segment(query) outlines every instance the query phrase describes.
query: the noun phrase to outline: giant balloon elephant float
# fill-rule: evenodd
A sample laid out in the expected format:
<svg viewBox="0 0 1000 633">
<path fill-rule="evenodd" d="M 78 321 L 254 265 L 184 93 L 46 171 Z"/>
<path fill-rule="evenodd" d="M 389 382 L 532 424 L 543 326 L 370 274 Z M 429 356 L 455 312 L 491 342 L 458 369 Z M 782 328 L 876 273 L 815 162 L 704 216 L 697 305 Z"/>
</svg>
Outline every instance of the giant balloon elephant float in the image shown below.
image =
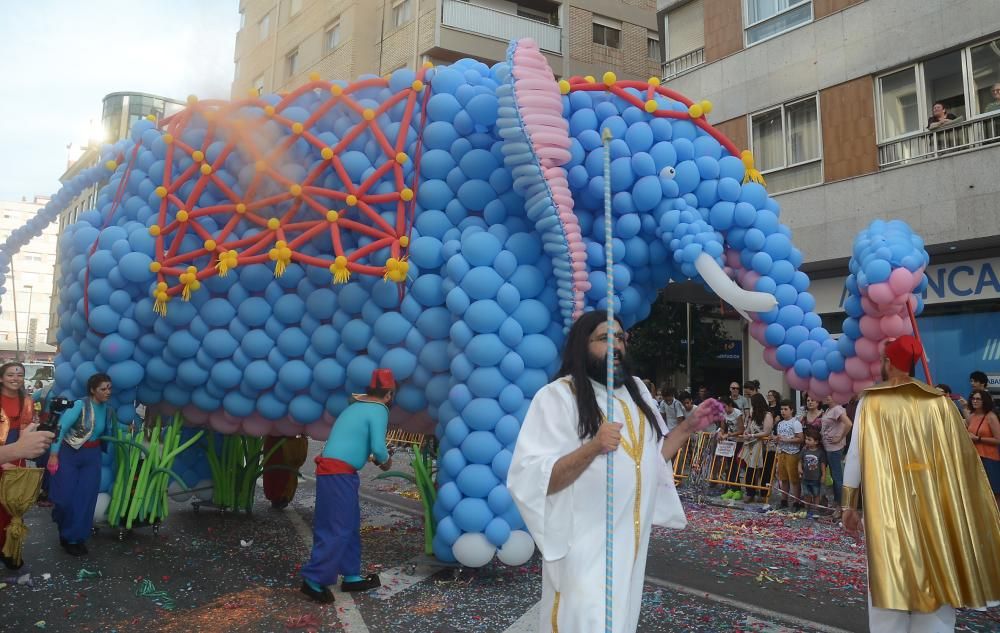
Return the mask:
<svg viewBox="0 0 1000 633">
<path fill-rule="evenodd" d="M 750 334 L 766 346 L 766 362 L 783 371 L 791 386 L 845 401 L 878 376 L 878 341 L 910 330 L 907 305 L 919 312 L 928 255 L 904 222 L 876 222 L 855 241 L 843 335 L 835 341 L 821 325 L 799 252 L 753 167 L 753 160 L 705 121 L 711 104 L 692 102 L 653 81 L 577 78 L 558 83 L 532 40 L 511 43 L 507 60 L 490 68 L 476 61 L 333 84 L 315 77 L 292 94 L 254 97 L 234 102 L 196 102 L 158 127 L 140 120 L 128 140 L 106 150 L 107 161 L 77 177 L 1 249 L 0 272 L 7 273 L 12 252 L 53 219 L 81 189 L 111 174 L 95 208 L 66 229 L 62 239 L 56 387 L 78 397 L 89 374 L 102 369 L 112 375 L 119 417 L 130 419 L 133 400 L 225 433 L 300 433 L 324 439 L 332 422 L 377 366 L 390 367 L 401 382 L 396 405 L 435 417 L 440 446 L 434 551 L 439 558 L 480 566 L 493 557 L 517 565 L 531 555 L 532 542 L 503 484 L 518 430 L 531 397 L 556 371 L 565 330 L 581 310 L 605 308 L 603 194 L 601 130 L 609 128 L 614 221 L 615 310 L 628 327 L 647 317 L 658 291 L 671 281 L 700 280 L 737 305 L 752 306 Z"/>
</svg>

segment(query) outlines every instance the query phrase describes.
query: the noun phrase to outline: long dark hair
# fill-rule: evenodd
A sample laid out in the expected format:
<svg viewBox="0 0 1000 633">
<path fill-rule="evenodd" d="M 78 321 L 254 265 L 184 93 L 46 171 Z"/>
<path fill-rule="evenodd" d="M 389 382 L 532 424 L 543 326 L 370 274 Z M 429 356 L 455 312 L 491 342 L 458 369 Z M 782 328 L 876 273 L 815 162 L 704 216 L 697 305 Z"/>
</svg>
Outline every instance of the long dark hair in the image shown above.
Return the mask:
<svg viewBox="0 0 1000 633">
<path fill-rule="evenodd" d="M 23 415 L 26 392 L 23 385 L 18 391 L 19 405 L 18 414 L 16 420 L 18 426 L 22 426 L 21 416 Z M 26 372 L 25 367 L 22 363 L 15 361 L 0 364 L 0 380 L 7 370 L 12 367 L 20 367 L 23 375 Z"/>
<path fill-rule="evenodd" d="M 766 418 L 767 414 L 771 412 L 767 404 L 765 397 L 758 392 L 751 397 L 750 402 L 752 411 L 751 416 L 753 421 L 762 426 Z"/>
<path fill-rule="evenodd" d="M 578 431 L 581 439 L 589 439 L 593 438 L 602 422 L 602 417 L 588 372 L 589 351 L 589 340 L 598 325 L 606 321 L 606 313 L 599 311 L 592 311 L 584 314 L 575 321 L 568 334 L 563 351 L 563 359 L 557 377 L 568 377 L 572 379 L 579 415 Z M 657 423 L 653 411 L 642 396 L 635 379 L 627 375 L 624 385 L 629 395 L 649 422 L 658 441 L 663 434 Z M 619 320 L 617 325 L 624 330 Z"/>
</svg>

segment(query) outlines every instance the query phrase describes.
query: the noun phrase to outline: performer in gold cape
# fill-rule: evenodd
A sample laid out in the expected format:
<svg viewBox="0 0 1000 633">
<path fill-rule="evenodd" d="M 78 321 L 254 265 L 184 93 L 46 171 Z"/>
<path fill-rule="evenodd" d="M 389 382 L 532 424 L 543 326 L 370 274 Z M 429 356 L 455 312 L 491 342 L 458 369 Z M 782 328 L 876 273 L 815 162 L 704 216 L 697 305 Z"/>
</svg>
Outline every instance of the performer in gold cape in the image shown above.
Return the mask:
<svg viewBox="0 0 1000 633">
<path fill-rule="evenodd" d="M 868 561 L 870 630 L 881 633 L 895 631 L 947 632 L 955 629 L 955 608 L 984 608 L 1000 602 L 1000 516 L 983 468 L 963 422 L 951 401 L 936 389 L 911 377 L 916 362 L 924 353 L 918 341 L 909 334 L 887 344 L 881 360 L 884 382 L 866 390 L 861 400 L 845 468 L 843 502 L 843 525 L 848 532 L 858 535 L 862 516 L 856 511 L 860 488 L 863 482 L 864 524 Z"/>
</svg>

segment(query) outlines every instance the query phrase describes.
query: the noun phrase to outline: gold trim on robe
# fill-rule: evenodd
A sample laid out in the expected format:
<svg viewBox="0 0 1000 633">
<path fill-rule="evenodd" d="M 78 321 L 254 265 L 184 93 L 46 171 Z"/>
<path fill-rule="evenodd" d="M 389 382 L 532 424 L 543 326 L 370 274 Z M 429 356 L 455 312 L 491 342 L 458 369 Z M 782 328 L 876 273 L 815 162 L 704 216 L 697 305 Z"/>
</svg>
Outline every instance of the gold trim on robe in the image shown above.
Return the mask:
<svg viewBox="0 0 1000 633">
<path fill-rule="evenodd" d="M 879 608 L 932 613 L 943 605 L 965 608 L 985 607 L 988 601 L 1000 601 L 1000 516 L 981 461 L 968 436 L 965 425 L 951 401 L 926 384 L 914 380 L 900 385 L 881 384 L 866 390 L 858 413 L 864 516 L 872 604 Z"/>
</svg>

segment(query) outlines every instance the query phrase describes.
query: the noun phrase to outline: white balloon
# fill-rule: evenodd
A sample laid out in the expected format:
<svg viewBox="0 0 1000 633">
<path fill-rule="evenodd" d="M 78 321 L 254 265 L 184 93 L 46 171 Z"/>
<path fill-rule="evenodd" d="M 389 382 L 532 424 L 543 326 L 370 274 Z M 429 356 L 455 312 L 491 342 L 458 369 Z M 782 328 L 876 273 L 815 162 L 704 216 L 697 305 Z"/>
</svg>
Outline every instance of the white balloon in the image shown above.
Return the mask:
<svg viewBox="0 0 1000 633">
<path fill-rule="evenodd" d="M 476 568 L 486 565 L 494 556 L 496 549 L 482 533 L 465 533 L 460 536 L 453 546 L 453 553 L 458 562 L 465 566 Z"/>
<path fill-rule="evenodd" d="M 695 261 L 694 264 L 701 277 L 718 296 L 738 310 L 756 312 L 767 312 L 777 305 L 776 299 L 771 295 L 766 293 L 744 290 L 731 280 L 714 259 L 706 253 L 701 253 Z"/>
<path fill-rule="evenodd" d="M 105 522 L 107 517 L 107 512 L 111 499 L 110 493 L 103 492 L 98 494 L 94 514 L 94 523 L 98 523 Z"/>
<path fill-rule="evenodd" d="M 195 486 L 195 496 L 200 500 L 204 502 L 212 502 L 214 489 L 212 480 L 209 479 L 199 480 Z"/>
<path fill-rule="evenodd" d="M 183 503 L 191 499 L 193 495 L 190 491 L 186 490 L 176 481 L 172 481 L 168 487 L 167 492 L 170 498 L 174 501 Z"/>
<path fill-rule="evenodd" d="M 509 538 L 497 552 L 497 558 L 502 562 L 508 565 L 515 566 L 519 566 L 524 564 L 534 555 L 535 545 L 533 540 L 529 533 L 523 530 L 515 530 L 510 533 Z"/>
</svg>

